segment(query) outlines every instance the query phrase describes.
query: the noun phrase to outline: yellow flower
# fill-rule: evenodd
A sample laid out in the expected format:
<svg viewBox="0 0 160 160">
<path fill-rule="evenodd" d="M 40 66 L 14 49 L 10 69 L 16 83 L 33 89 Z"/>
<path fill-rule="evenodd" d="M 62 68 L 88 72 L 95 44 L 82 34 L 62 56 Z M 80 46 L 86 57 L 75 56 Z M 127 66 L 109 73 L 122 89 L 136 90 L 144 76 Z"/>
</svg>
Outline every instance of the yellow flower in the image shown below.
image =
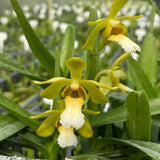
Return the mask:
<svg viewBox="0 0 160 160">
<path fill-rule="evenodd" d="M 89 80 L 81 80 L 81 76 L 83 71 L 86 66 L 86 63 L 81 59 L 77 57 L 73 57 L 65 61 L 66 65 L 70 71 L 71 77 L 71 79 L 60 77 L 53 78 L 47 81 L 42 82 L 34 81 L 34 83 L 39 84 L 53 83 L 43 91 L 40 95 L 40 96 L 45 98 L 52 99 L 56 98 L 63 87 L 65 87 L 65 88 L 62 93 L 62 96 L 65 97 L 65 106 L 66 106 L 60 117 L 60 123 L 61 123 L 63 127 L 67 128 L 71 126 L 75 128 L 75 129 L 79 129 L 83 126 L 84 122 L 84 116 L 81 111 L 83 105 L 83 101 L 87 96 L 86 91 L 83 89 L 86 88 L 89 92 L 89 94 L 93 102 L 98 104 L 100 103 L 104 103 L 108 102 L 108 100 L 97 87 L 104 87 L 108 89 L 118 89 L 116 88 L 112 88 L 103 86 L 99 83 L 95 81 Z"/>
<path fill-rule="evenodd" d="M 91 50 L 93 53 L 93 49 L 95 42 L 96 36 L 101 30 L 105 28 L 104 32 L 103 33 L 103 39 L 100 45 L 99 51 L 100 50 L 102 50 L 107 44 L 111 42 L 115 42 L 119 44 L 125 51 L 131 53 L 131 52 L 140 51 L 140 49 L 138 45 L 128 38 L 128 32 L 126 27 L 121 23 L 120 24 L 120 20 L 125 20 L 123 19 L 130 20 L 135 20 L 142 17 L 142 15 L 138 16 L 125 16 L 117 18 L 115 18 L 117 14 L 123 7 L 128 1 L 129 0 L 114 0 L 109 15 L 109 17 L 105 19 L 101 19 L 94 22 L 89 22 L 90 27 L 91 26 L 95 26 L 94 30 L 92 31 L 83 47 L 84 50 Z"/>
<path fill-rule="evenodd" d="M 60 116 L 63 111 L 64 107 L 62 103 L 64 102 L 62 100 L 61 103 L 61 109 L 59 110 L 50 110 L 36 116 L 31 116 L 32 119 L 38 119 L 46 116 L 49 115 L 43 122 L 40 126 L 37 131 L 37 135 L 41 136 L 42 137 L 46 137 L 51 136 L 54 132 L 56 127 L 58 128 L 59 134 L 57 141 L 59 142 L 57 142 L 62 148 L 70 146 L 74 145 L 75 146 L 76 146 L 78 142 L 77 138 L 74 134 L 74 128 L 71 126 L 67 128 L 63 127 L 61 123 L 60 122 Z M 93 131 L 87 118 L 85 117 L 84 116 L 84 121 L 85 121 L 82 127 L 76 131 L 78 131 L 78 132 L 81 136 L 89 138 L 93 136 Z M 99 112 L 96 112 L 88 110 L 81 110 L 84 112 L 88 114 L 95 115 L 99 114 Z"/>
<path fill-rule="evenodd" d="M 101 85 L 108 87 L 116 87 L 120 89 L 122 91 L 129 91 L 129 92 L 133 90 L 128 87 L 120 83 L 120 78 L 121 78 L 125 77 L 125 73 L 119 69 L 118 65 L 128 58 L 130 55 L 130 53 L 126 53 L 124 54 L 117 59 L 112 66 L 113 67 L 109 70 L 106 70 L 99 72 L 95 78 L 96 81 L 101 75 L 100 81 Z M 101 93 L 102 92 L 106 95 L 109 91 L 109 90 L 104 88 L 100 88 Z M 104 75 L 105 74 L 107 75 Z"/>
</svg>

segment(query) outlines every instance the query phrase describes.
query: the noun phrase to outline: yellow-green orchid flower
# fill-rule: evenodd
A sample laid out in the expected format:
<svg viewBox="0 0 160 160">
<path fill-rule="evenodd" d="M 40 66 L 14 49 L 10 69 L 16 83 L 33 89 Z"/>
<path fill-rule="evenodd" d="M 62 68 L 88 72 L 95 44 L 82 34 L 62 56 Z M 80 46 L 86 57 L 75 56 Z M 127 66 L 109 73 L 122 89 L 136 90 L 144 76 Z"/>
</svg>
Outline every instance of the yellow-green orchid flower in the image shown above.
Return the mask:
<svg viewBox="0 0 160 160">
<path fill-rule="evenodd" d="M 84 116 L 81 111 L 84 101 L 83 103 L 84 100 L 87 96 L 86 91 L 83 89 L 86 88 L 89 92 L 89 94 L 93 102 L 98 104 L 100 103 L 104 103 L 108 102 L 108 100 L 97 87 L 104 87 L 108 89 L 117 89 L 116 87 L 114 88 L 106 87 L 95 81 L 89 80 L 81 80 L 81 76 L 83 71 L 86 66 L 86 63 L 81 59 L 77 57 L 73 57 L 65 61 L 66 65 L 70 71 L 71 77 L 71 79 L 60 77 L 53 78 L 47 81 L 42 82 L 34 81 L 34 83 L 38 84 L 42 84 L 51 83 L 51 85 L 44 90 L 40 95 L 42 97 L 50 99 L 53 99 L 57 97 L 60 91 L 64 86 L 65 88 L 62 93 L 62 96 L 65 97 L 65 106 L 66 106 L 63 112 L 60 117 L 60 123 L 61 123 L 63 127 L 67 128 L 71 126 L 78 130 L 79 129 L 83 126 L 84 122 Z"/>
<path fill-rule="evenodd" d="M 130 88 L 126 86 L 121 83 L 120 82 L 120 78 L 124 78 L 125 77 L 125 73 L 123 71 L 119 70 L 119 69 L 118 65 L 128 58 L 130 55 L 130 53 L 126 53 L 124 54 L 117 59 L 112 66 L 113 67 L 109 70 L 106 70 L 99 72 L 95 78 L 96 81 L 101 75 L 100 82 L 103 86 L 110 87 L 116 87 L 120 89 L 122 91 L 129 91 L 129 92 L 133 90 L 131 89 Z M 109 91 L 109 90 L 104 88 L 100 88 L 101 92 L 102 92 L 106 95 Z M 106 76 L 102 76 L 102 75 L 106 74 L 108 75 Z"/>
<path fill-rule="evenodd" d="M 43 122 L 40 126 L 37 131 L 37 135 L 41 136 L 42 137 L 46 137 L 51 136 L 54 132 L 56 127 L 57 129 L 58 127 L 59 135 L 57 141 L 60 147 L 64 148 L 65 147 L 72 146 L 72 145 L 76 146 L 78 142 L 77 138 L 74 133 L 74 128 L 71 126 L 67 128 L 63 127 L 61 123 L 60 122 L 60 115 L 63 111 L 63 108 L 60 109 L 62 110 L 50 110 L 36 116 L 31 116 L 32 119 L 38 119 L 43 117 L 49 115 Z M 89 138 L 93 136 L 93 131 L 87 118 L 85 116 L 85 122 L 82 127 L 78 130 L 77 130 L 78 132 L 81 136 Z M 88 114 L 95 115 L 99 114 L 101 112 L 96 112 L 88 110 L 82 110 L 83 112 Z"/>
<path fill-rule="evenodd" d="M 109 15 L 109 17 L 105 19 L 101 19 L 94 22 L 89 22 L 89 26 L 95 26 L 94 30 L 92 31 L 83 47 L 84 50 L 91 50 L 93 53 L 93 48 L 95 43 L 96 35 L 103 29 L 105 29 L 103 33 L 103 39 L 100 46 L 99 50 L 103 49 L 107 44 L 111 42 L 115 42 L 119 44 L 125 51 L 131 53 L 131 52 L 140 51 L 140 47 L 135 43 L 128 38 L 128 32 L 126 27 L 121 23 L 120 24 L 120 20 L 125 20 L 123 19 L 130 20 L 135 20 L 142 17 L 142 15 L 138 16 L 125 16 L 117 18 L 115 18 L 117 14 L 123 7 L 128 1 L 129 0 L 114 0 Z"/>
</svg>

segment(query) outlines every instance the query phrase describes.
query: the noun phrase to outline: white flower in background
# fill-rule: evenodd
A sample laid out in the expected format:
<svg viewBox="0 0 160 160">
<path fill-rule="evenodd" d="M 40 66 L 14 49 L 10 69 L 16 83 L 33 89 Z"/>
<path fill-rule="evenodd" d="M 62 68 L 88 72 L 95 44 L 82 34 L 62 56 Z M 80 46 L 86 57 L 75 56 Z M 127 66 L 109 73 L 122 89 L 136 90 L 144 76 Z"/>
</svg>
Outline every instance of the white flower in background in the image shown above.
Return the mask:
<svg viewBox="0 0 160 160">
<path fill-rule="evenodd" d="M 7 9 L 5 9 L 4 12 L 4 14 L 8 16 L 9 15 L 11 15 L 11 11 Z"/>
<path fill-rule="evenodd" d="M 47 11 L 47 5 L 44 3 L 42 3 L 41 6 L 41 12 L 46 13 Z"/>
<path fill-rule="evenodd" d="M 53 7 L 56 8 L 60 7 L 59 6 L 59 4 L 55 2 L 54 3 Z"/>
<path fill-rule="evenodd" d="M 58 139 L 58 145 L 59 143 L 60 147 L 64 148 L 70 146 L 76 146 L 78 142 L 77 138 L 73 131 L 73 127 L 65 128 L 63 126 L 59 126 L 61 127 L 58 127 L 58 132 L 59 130 L 60 136 L 59 134 L 57 141 Z"/>
<path fill-rule="evenodd" d="M 31 17 L 31 13 L 27 12 L 23 13 L 25 14 L 25 16 L 27 19 Z"/>
<path fill-rule="evenodd" d="M 160 17 L 156 12 L 154 19 L 154 27 L 160 27 Z"/>
<path fill-rule="evenodd" d="M 56 21 L 53 21 L 52 25 L 52 29 L 56 31 L 60 24 L 59 21 L 55 20 Z"/>
<path fill-rule="evenodd" d="M 132 7 L 128 14 L 129 15 L 133 15 L 131 16 L 136 15 L 137 11 L 135 7 Z"/>
<path fill-rule="evenodd" d="M 30 48 L 28 43 L 24 35 L 21 35 L 20 38 L 21 43 L 22 42 L 24 46 L 24 50 L 25 52 L 30 51 Z"/>
<path fill-rule="evenodd" d="M 57 10 L 57 16 L 60 17 L 62 15 L 63 11 L 62 7 L 59 7 Z"/>
<path fill-rule="evenodd" d="M 147 21 L 148 21 L 146 17 L 143 16 L 142 18 L 137 20 L 137 24 L 140 28 L 144 28 L 147 27 Z"/>
<path fill-rule="evenodd" d="M 84 21 L 84 17 L 83 17 L 79 15 L 76 17 L 76 21 L 79 23 L 85 22 Z"/>
<path fill-rule="evenodd" d="M 131 21 L 127 20 L 123 20 L 122 23 L 127 27 L 129 27 L 131 23 Z"/>
<path fill-rule="evenodd" d="M 106 112 L 104 113 L 108 112 L 110 105 L 110 103 L 106 103 L 104 108 L 103 112 Z"/>
<path fill-rule="evenodd" d="M 55 100 L 51 99 L 43 98 L 43 101 L 44 103 L 49 105 L 50 106 L 50 110 L 52 110 L 53 105 L 53 101 Z"/>
<path fill-rule="evenodd" d="M 84 14 L 84 18 L 87 19 L 89 18 L 89 11 L 86 11 L 82 14 Z"/>
<path fill-rule="evenodd" d="M 79 14 L 83 14 L 83 8 L 82 7 L 78 7 L 75 11 L 75 13 Z"/>
<path fill-rule="evenodd" d="M 14 17 L 16 17 L 17 16 L 15 12 L 16 11 L 12 11 L 11 15 Z"/>
<path fill-rule="evenodd" d="M 131 57 L 137 61 L 139 57 L 139 54 L 135 53 L 131 53 Z"/>
<path fill-rule="evenodd" d="M 74 49 L 77 49 L 79 45 L 79 42 L 76 40 L 75 39 L 74 45 Z"/>
<path fill-rule="evenodd" d="M 25 11 L 29 11 L 29 6 L 25 5 L 23 7 L 22 5 L 22 10 Z"/>
<path fill-rule="evenodd" d="M 35 13 L 39 13 L 38 12 L 40 9 L 40 5 L 38 4 L 36 4 L 33 9 L 34 14 Z"/>
<path fill-rule="evenodd" d="M 64 34 L 67 28 L 68 24 L 62 22 L 59 27 L 60 27 L 61 33 Z"/>
<path fill-rule="evenodd" d="M 0 22 L 1 24 L 6 25 L 9 21 L 7 17 L 1 17 Z"/>
<path fill-rule="evenodd" d="M 65 11 L 70 12 L 71 12 L 71 7 L 67 5 L 64 5 L 63 8 Z"/>
<path fill-rule="evenodd" d="M 38 21 L 33 19 L 31 20 L 29 20 L 29 22 L 32 28 L 35 29 L 37 27 L 38 23 Z"/>
<path fill-rule="evenodd" d="M 140 13 L 146 13 L 144 12 L 148 9 L 146 5 L 142 5 L 142 6 L 139 10 Z"/>
<path fill-rule="evenodd" d="M 4 41 L 7 40 L 7 33 L 5 32 L 0 32 L 0 53 L 4 52 L 3 51 L 4 45 Z"/>
<path fill-rule="evenodd" d="M 142 28 L 138 29 L 135 30 L 135 34 L 137 37 L 138 41 L 142 41 L 144 36 L 146 35 L 146 30 Z"/>
</svg>

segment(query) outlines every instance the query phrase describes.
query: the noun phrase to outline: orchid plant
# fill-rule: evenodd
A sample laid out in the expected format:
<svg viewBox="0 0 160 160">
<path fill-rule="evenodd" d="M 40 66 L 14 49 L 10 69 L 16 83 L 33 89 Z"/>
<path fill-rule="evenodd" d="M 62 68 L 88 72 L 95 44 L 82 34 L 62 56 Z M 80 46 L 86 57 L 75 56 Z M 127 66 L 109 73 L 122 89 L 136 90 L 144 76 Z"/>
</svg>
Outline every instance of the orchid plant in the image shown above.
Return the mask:
<svg viewBox="0 0 160 160">
<path fill-rule="evenodd" d="M 160 111 L 159 106 L 160 88 L 159 86 L 157 45 L 159 40 L 154 38 L 154 18 L 155 12 L 159 13 L 154 2 L 150 2 L 152 7 L 149 32 L 145 38 L 143 44 L 138 44 L 131 40 L 130 30 L 124 25 L 122 20 L 135 20 L 139 19 L 143 16 L 126 16 L 116 17 L 119 12 L 126 4 L 130 0 L 113 0 L 113 2 L 108 17 L 104 19 L 98 19 L 96 8 L 91 8 L 90 12 L 88 29 L 89 33 L 88 38 L 85 34 L 79 39 L 84 42 L 79 55 L 74 55 L 75 30 L 74 25 L 69 25 L 65 33 L 61 45 L 61 49 L 57 48 L 54 53 L 50 52 L 39 39 L 26 18 L 21 8 L 16 0 L 10 0 L 15 11 L 31 50 L 37 59 L 41 69 L 45 73 L 40 76 L 27 70 L 22 64 L 18 63 L 16 59 L 6 54 L 0 54 L 0 67 L 10 71 L 15 71 L 30 79 L 32 84 L 38 88 L 42 88 L 38 94 L 40 97 L 48 99 L 53 102 L 51 107 L 46 106 L 30 109 L 28 102 L 21 107 L 16 103 L 4 96 L 0 94 L 0 106 L 9 111 L 0 117 L 0 148 L 0 154 L 5 155 L 7 149 L 9 155 L 16 155 L 21 156 L 26 148 L 39 158 L 53 160 L 70 159 L 85 160 L 94 159 L 105 159 L 109 160 L 114 159 L 143 159 L 147 160 L 152 159 L 160 160 L 159 129 L 159 117 Z M 111 42 L 118 42 L 118 51 L 114 47 L 114 56 L 110 59 L 105 57 L 106 53 L 104 48 L 109 44 L 112 48 Z M 16 145 L 22 146 L 22 151 L 19 153 L 14 151 Z M 137 52 L 138 60 L 132 58 L 133 52 Z M 102 59 L 106 64 L 105 68 L 101 66 Z M 50 28 L 52 25 L 50 20 L 46 24 Z M 102 41 L 98 39 L 102 31 Z M 80 11 L 74 5 L 78 14 Z M 122 48 L 126 52 L 121 54 Z M 18 137 L 16 140 L 11 137 Z M 62 10 L 58 12 L 61 14 Z"/>
</svg>

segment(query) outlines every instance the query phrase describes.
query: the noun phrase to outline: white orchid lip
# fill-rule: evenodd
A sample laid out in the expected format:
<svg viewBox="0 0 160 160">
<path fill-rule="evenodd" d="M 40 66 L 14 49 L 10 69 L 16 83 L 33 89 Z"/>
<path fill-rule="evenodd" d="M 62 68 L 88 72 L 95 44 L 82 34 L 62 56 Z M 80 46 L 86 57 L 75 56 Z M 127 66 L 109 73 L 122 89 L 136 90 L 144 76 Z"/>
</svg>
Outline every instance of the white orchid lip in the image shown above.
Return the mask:
<svg viewBox="0 0 160 160">
<path fill-rule="evenodd" d="M 60 116 L 60 122 L 63 126 L 63 127 L 67 128 L 71 126 L 72 126 L 76 129 L 80 129 L 83 125 L 85 121 L 84 118 L 84 116 L 81 110 L 81 109 L 83 105 L 83 99 L 82 97 L 74 98 L 69 96 L 68 95 L 65 99 L 66 108 L 65 109 Z"/>
<path fill-rule="evenodd" d="M 57 140 L 59 145 L 61 145 L 59 146 L 63 148 L 71 146 L 76 146 L 78 142 L 76 135 L 74 134 L 73 127 L 65 128 L 63 126 L 59 126 L 58 129 L 59 133 L 60 133 Z"/>
<path fill-rule="evenodd" d="M 140 52 L 140 50 L 141 50 L 139 46 L 127 37 L 121 34 L 117 34 L 119 35 L 112 35 L 107 39 L 110 41 L 112 41 L 118 43 L 125 51 L 126 52 L 130 53 L 138 51 Z"/>
</svg>

